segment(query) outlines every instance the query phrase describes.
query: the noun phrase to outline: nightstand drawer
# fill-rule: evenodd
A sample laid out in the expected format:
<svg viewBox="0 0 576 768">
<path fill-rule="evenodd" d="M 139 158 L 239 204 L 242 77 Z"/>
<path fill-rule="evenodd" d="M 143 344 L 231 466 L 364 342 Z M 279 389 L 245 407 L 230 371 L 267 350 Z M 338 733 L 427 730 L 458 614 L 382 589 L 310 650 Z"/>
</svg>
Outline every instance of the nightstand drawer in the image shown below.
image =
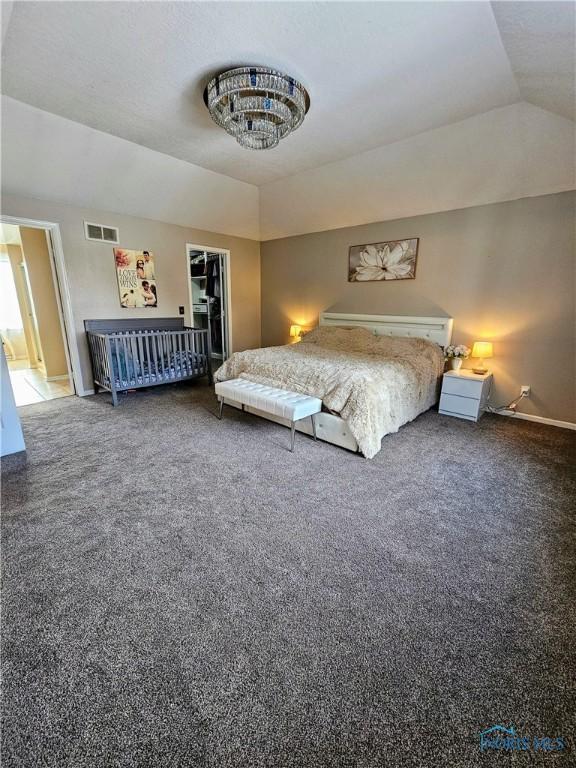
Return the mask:
<svg viewBox="0 0 576 768">
<path fill-rule="evenodd" d="M 480 400 L 484 382 L 482 378 L 475 380 L 467 378 L 460 378 L 452 376 L 445 376 L 443 381 L 442 394 L 446 393 Z"/>
<path fill-rule="evenodd" d="M 472 398 L 456 395 L 448 394 L 444 390 L 441 396 L 439 410 L 472 417 L 476 419 L 479 413 L 479 398 Z"/>
</svg>

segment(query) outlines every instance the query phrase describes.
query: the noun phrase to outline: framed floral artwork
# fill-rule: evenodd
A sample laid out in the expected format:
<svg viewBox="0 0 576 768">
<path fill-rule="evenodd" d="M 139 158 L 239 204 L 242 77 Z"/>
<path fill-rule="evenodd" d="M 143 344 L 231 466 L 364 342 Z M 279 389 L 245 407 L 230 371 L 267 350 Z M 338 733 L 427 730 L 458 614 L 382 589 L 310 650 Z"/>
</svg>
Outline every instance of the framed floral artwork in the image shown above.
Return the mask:
<svg viewBox="0 0 576 768">
<path fill-rule="evenodd" d="M 411 279 L 415 278 L 416 266 L 419 242 L 419 238 L 403 239 L 372 244 L 351 246 L 349 250 L 349 282 L 358 282 L 392 280 Z"/>
</svg>

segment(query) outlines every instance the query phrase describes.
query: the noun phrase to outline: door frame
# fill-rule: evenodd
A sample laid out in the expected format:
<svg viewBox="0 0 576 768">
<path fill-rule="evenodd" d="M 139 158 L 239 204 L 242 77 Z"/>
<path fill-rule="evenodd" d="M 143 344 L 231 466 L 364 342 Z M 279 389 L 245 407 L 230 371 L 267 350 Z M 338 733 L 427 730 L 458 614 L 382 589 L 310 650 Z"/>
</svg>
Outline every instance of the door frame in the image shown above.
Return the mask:
<svg viewBox="0 0 576 768">
<path fill-rule="evenodd" d="M 85 394 L 82 384 L 79 350 L 76 337 L 70 290 L 66 272 L 66 268 L 60 228 L 58 223 L 16 217 L 0 214 L 0 222 L 13 225 L 45 230 L 47 234 L 47 244 L 55 294 L 58 310 L 68 372 L 70 381 L 75 394 L 81 395 Z"/>
<path fill-rule="evenodd" d="M 207 252 L 220 254 L 224 257 L 226 286 L 226 301 L 225 305 L 228 348 L 228 355 L 230 356 L 233 348 L 232 339 L 232 312 L 231 289 L 230 250 L 223 248 L 192 243 L 186 243 L 186 274 L 188 293 L 188 314 L 191 326 L 193 321 L 193 311 L 192 288 L 189 266 L 189 249 L 199 250 Z"/>
</svg>

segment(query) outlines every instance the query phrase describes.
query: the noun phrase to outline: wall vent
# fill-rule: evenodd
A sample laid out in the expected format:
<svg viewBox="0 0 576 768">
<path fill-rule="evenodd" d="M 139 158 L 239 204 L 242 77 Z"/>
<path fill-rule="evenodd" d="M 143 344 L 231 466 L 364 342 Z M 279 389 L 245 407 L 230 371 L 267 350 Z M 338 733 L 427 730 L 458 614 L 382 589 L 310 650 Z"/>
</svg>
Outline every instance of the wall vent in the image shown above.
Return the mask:
<svg viewBox="0 0 576 768">
<path fill-rule="evenodd" d="M 84 223 L 85 231 L 85 236 L 87 240 L 109 243 L 110 244 L 119 244 L 119 232 L 118 228 L 85 221 Z"/>
</svg>

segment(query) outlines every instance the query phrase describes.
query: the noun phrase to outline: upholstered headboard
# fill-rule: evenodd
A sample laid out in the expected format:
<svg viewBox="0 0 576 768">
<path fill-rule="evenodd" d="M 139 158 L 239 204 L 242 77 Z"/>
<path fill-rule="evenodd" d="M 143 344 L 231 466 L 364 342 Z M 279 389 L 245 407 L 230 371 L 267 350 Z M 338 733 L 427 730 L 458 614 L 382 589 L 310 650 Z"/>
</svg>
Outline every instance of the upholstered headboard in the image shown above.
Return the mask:
<svg viewBox="0 0 576 768">
<path fill-rule="evenodd" d="M 434 341 L 443 347 L 450 344 L 453 324 L 453 319 L 446 317 L 423 317 L 355 314 L 326 312 L 320 314 L 319 324 L 325 326 L 364 327 L 379 335 L 389 335 L 405 337 L 425 338 Z"/>
</svg>

